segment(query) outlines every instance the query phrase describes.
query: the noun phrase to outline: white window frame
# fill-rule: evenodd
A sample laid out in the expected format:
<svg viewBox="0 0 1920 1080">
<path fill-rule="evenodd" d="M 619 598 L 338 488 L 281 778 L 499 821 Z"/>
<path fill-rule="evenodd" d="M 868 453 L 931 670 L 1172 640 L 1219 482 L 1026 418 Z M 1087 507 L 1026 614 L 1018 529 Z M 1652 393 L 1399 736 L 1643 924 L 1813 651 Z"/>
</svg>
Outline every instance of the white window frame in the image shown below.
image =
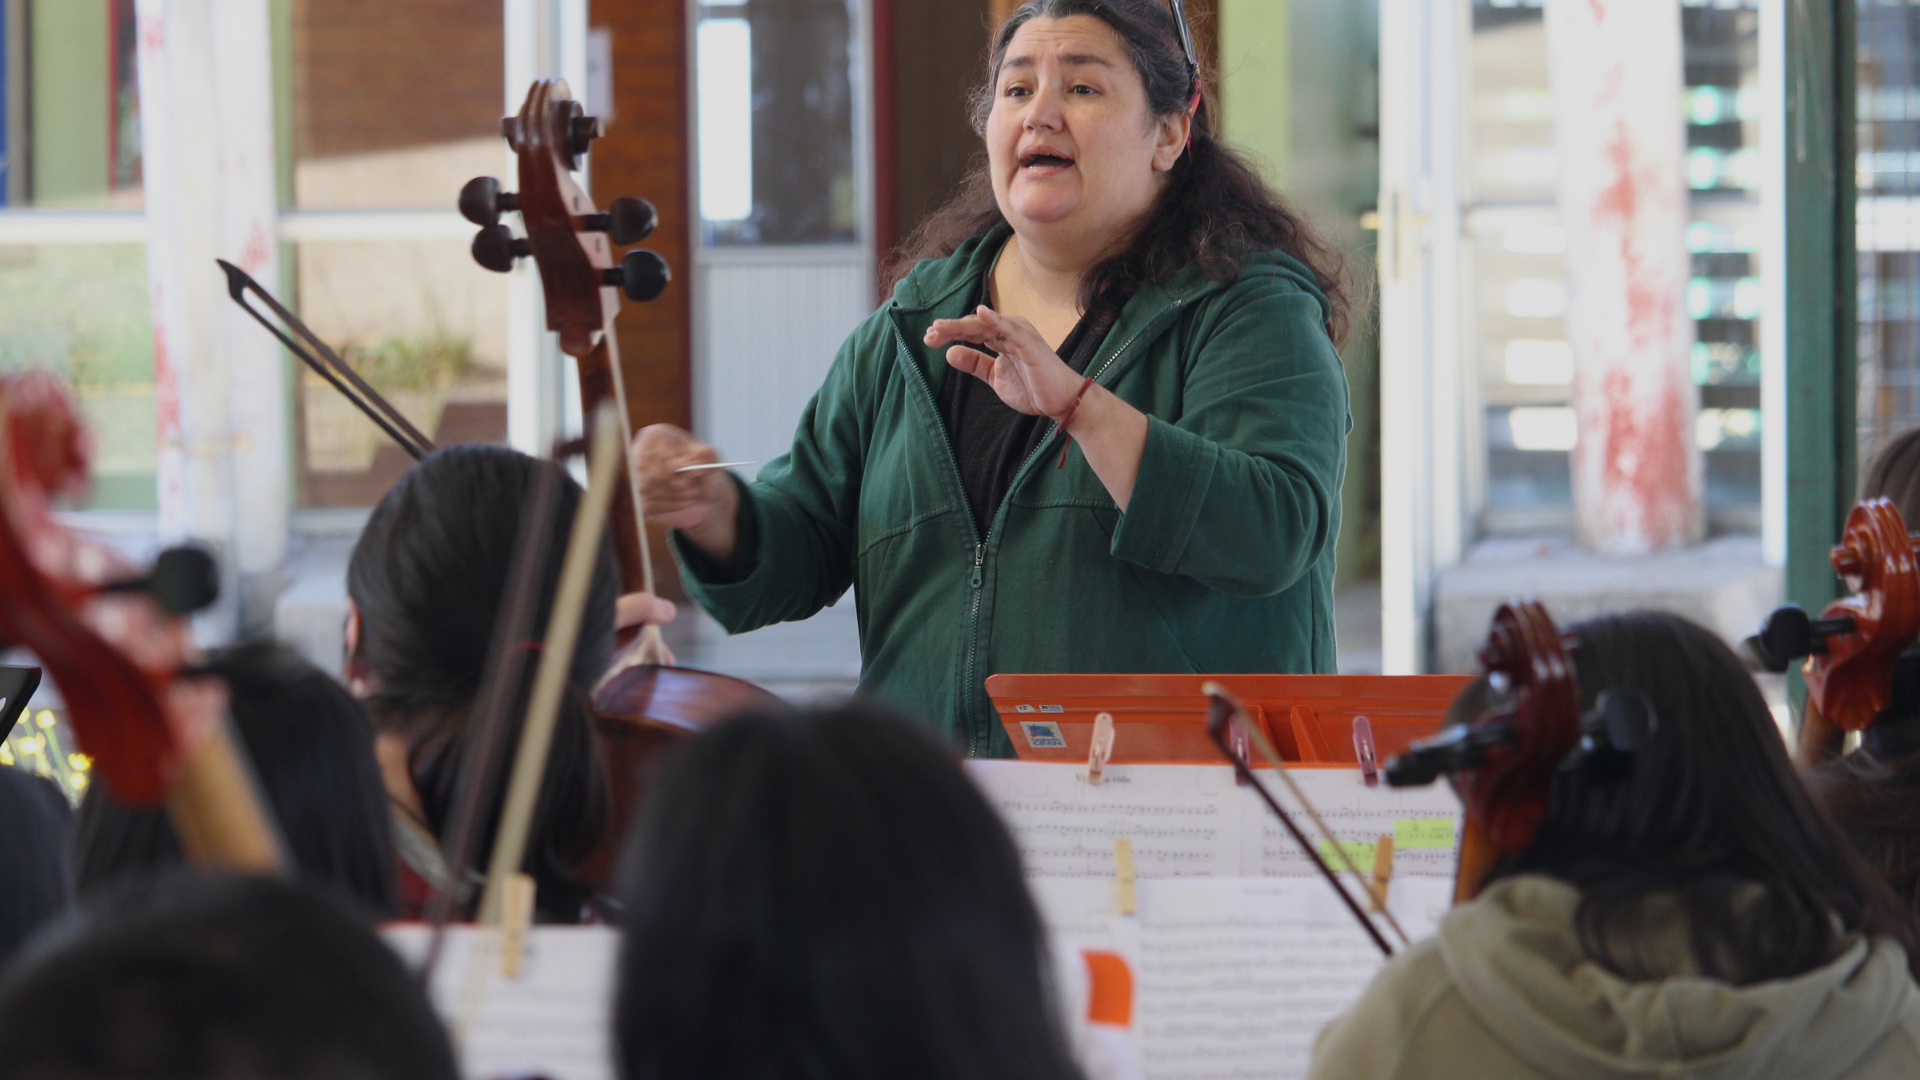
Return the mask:
<svg viewBox="0 0 1920 1080">
<path fill-rule="evenodd" d="M 536 269 L 524 264 L 515 270 L 509 287 L 508 404 L 509 443 L 530 453 L 545 453 L 559 433 L 580 430 L 577 381 L 571 379 L 552 335 L 546 331 Z M 564 77 L 577 95 L 587 93 L 587 0 L 504 0 L 504 115 L 517 111 L 529 84 L 538 77 Z M 283 209 L 278 216 L 278 240 L 283 243 L 354 241 L 469 241 L 476 228 L 454 209 L 451 191 L 446 209 Z M 148 234 L 146 210 L 83 211 L 19 208 L 0 210 L 0 245 L 32 245 L 146 243 Z M 116 531 L 154 527 L 158 517 L 151 511 L 74 511 L 72 520 Z M 503 145 L 503 180 L 518 174 L 513 153 Z M 310 516 L 312 512 L 295 509 L 295 520 Z M 289 383 L 289 393 L 298 393 L 297 381 Z"/>
</svg>

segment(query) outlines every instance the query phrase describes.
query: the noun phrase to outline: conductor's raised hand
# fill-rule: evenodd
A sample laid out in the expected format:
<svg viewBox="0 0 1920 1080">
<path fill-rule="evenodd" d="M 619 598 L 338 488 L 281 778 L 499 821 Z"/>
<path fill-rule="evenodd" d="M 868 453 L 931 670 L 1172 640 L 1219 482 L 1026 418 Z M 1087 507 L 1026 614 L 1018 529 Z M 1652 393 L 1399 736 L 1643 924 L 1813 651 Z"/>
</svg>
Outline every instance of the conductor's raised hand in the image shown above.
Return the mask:
<svg viewBox="0 0 1920 1080">
<path fill-rule="evenodd" d="M 1083 377 L 1071 370 L 1027 318 L 1004 316 L 982 304 L 971 317 L 935 320 L 923 339 L 928 347 L 950 346 L 945 355 L 950 366 L 984 380 L 1007 406 L 1024 414 L 1058 419 L 1067 413 L 1082 385 Z M 973 345 L 983 345 L 1000 355 L 990 356 Z"/>
<path fill-rule="evenodd" d="M 679 427 L 656 423 L 637 432 L 630 453 L 647 520 L 680 532 L 709 556 L 725 564 L 732 560 L 739 491 L 725 470 L 676 471 L 688 465 L 715 463 L 720 459 L 715 450 Z"/>
</svg>

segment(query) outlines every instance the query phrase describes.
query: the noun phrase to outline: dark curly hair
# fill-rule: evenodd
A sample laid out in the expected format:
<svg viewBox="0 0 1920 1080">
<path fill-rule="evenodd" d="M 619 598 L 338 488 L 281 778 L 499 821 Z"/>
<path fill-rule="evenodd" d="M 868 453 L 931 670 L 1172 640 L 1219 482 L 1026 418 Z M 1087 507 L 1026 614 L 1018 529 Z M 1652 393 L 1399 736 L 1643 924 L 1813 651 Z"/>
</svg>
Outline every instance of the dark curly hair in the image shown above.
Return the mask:
<svg viewBox="0 0 1920 1080">
<path fill-rule="evenodd" d="M 1566 628 L 1575 640 L 1581 707 L 1591 708 L 1602 690 L 1633 691 L 1645 698 L 1660 722 L 1624 778 L 1595 777 L 1578 771 L 1554 776 L 1550 808 L 1529 846 L 1495 864 L 1488 881 L 1524 872 L 1557 877 L 1582 891 L 1574 926 L 1586 957 L 1629 981 L 1657 978 L 1667 969 L 1656 921 L 1666 914 L 1682 914 L 1699 974 L 1737 985 L 1794 977 L 1834 960 L 1852 935 L 1890 938 L 1905 948 L 1910 968 L 1920 968 L 1920 926 L 1811 800 L 1794 771 L 1768 705 L 1739 658 L 1715 634 L 1674 614 L 1642 611 L 1600 617 Z M 1490 701 L 1485 677 L 1464 692 L 1451 718 Z"/>
<path fill-rule="evenodd" d="M 1204 101 L 1193 118 L 1191 144 L 1169 174 L 1156 206 L 1120 249 L 1107 255 L 1087 272 L 1081 284 L 1080 303 L 1087 311 L 1113 311 L 1145 283 L 1162 281 L 1189 264 L 1217 281 L 1231 281 L 1238 276 L 1245 256 L 1276 249 L 1306 265 L 1331 304 L 1326 329 L 1337 346 L 1345 343 L 1354 304 L 1342 255 L 1266 183 L 1244 155 L 1216 138 L 1211 111 Z M 993 37 L 986 82 L 975 89 L 970 100 L 974 129 L 983 136 L 998 74 L 1008 48 L 1020 28 L 1035 18 L 1058 19 L 1084 14 L 1101 20 L 1116 32 L 1144 84 L 1150 111 L 1158 118 L 1187 112 L 1199 74 L 1189 67 L 1171 11 L 1159 0 L 1031 0 L 1009 17 Z M 920 260 L 949 256 L 963 243 L 1003 222 L 986 165 L 980 164 L 964 179 L 958 192 L 915 230 L 896 252 L 888 268 L 888 291 Z"/>
</svg>

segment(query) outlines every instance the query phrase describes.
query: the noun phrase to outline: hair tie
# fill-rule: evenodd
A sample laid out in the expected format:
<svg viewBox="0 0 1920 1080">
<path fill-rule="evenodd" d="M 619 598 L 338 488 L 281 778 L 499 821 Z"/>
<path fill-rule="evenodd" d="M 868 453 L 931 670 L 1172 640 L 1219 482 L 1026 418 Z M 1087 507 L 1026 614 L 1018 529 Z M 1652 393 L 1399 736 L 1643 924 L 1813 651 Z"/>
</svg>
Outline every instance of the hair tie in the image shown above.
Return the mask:
<svg viewBox="0 0 1920 1080">
<path fill-rule="evenodd" d="M 545 642 L 538 640 L 525 640 L 515 644 L 506 651 L 509 656 L 522 651 L 537 653 L 543 652 Z"/>
</svg>

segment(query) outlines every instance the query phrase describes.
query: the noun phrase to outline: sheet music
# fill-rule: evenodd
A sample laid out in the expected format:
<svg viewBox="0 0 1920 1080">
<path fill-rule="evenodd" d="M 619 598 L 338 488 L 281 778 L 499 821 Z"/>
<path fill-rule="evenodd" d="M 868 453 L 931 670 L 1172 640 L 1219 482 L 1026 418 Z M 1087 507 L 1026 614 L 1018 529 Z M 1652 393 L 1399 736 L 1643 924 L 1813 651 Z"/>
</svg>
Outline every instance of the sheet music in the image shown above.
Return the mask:
<svg viewBox="0 0 1920 1080">
<path fill-rule="evenodd" d="M 1442 782 L 1416 788 L 1366 787 L 1358 769 L 1293 769 L 1288 774 L 1305 794 L 1363 875 L 1372 873 L 1375 843 L 1382 834 L 1395 836 L 1393 874 L 1396 879 L 1404 875 L 1452 878 L 1457 860 L 1456 847 L 1461 807 L 1450 785 Z M 1244 794 L 1242 872 L 1249 876 L 1276 875 L 1304 876 L 1318 874 L 1295 842 L 1251 790 L 1241 789 Z M 1256 774 L 1318 850 L 1326 847 L 1324 840 L 1281 779 L 1264 768 Z M 1337 869 L 1342 865 L 1323 849 L 1322 858 Z"/>
<path fill-rule="evenodd" d="M 1182 765 L 1108 766 L 1103 784 L 1086 784 L 1084 765 L 973 759 L 966 762 L 967 770 L 1012 828 L 1029 876 L 1065 877 L 1112 876 L 1114 840 L 1122 835 L 1132 840 L 1137 875 L 1154 877 L 1231 875 L 1238 873 L 1242 859 L 1241 808 L 1229 774 L 1222 785 L 1223 767 Z"/>
<path fill-rule="evenodd" d="M 1303 1076 L 1319 1030 L 1354 1002 L 1383 962 L 1378 951 L 1318 877 L 1141 880 L 1136 887 L 1138 914 L 1132 918 L 1113 915 L 1112 889 L 1087 879 L 1036 879 L 1030 883 L 1057 946 L 1120 951 L 1135 971 L 1134 1028 L 1146 1080 L 1244 1080 Z M 1452 882 L 1435 876 L 1396 881 L 1388 901 L 1395 915 L 1416 939 L 1430 935 L 1451 901 Z"/>
<path fill-rule="evenodd" d="M 966 763 L 968 772 L 1006 820 L 1020 848 L 1029 877 L 1110 877 L 1113 872 L 1113 841 L 1123 835 L 1133 840 L 1136 874 L 1141 877 L 1305 876 L 1317 873 L 1253 791 L 1237 785 L 1230 765 L 1109 765 L 1103 784 L 1087 784 L 1084 765 L 975 759 Z M 1395 835 L 1394 876 L 1452 877 L 1460 806 L 1445 783 L 1407 789 L 1364 786 L 1359 769 L 1305 768 L 1290 772 L 1363 873 L 1372 872 L 1373 846 L 1380 835 Z M 1276 774 L 1263 768 L 1256 773 L 1309 838 L 1319 846 L 1321 837 Z"/>
<path fill-rule="evenodd" d="M 464 1078 L 479 1080 L 539 1075 L 552 1080 L 614 1080 L 610 1036 L 611 1003 L 619 945 L 618 931 L 607 926 L 535 926 L 528 931 L 521 975 L 510 980 L 501 975 L 497 930 L 472 926 L 451 926 L 428 993 L 452 1035 Z M 422 924 L 395 924 L 382 929 L 387 942 L 415 968 L 425 956 L 430 931 Z"/>
</svg>

